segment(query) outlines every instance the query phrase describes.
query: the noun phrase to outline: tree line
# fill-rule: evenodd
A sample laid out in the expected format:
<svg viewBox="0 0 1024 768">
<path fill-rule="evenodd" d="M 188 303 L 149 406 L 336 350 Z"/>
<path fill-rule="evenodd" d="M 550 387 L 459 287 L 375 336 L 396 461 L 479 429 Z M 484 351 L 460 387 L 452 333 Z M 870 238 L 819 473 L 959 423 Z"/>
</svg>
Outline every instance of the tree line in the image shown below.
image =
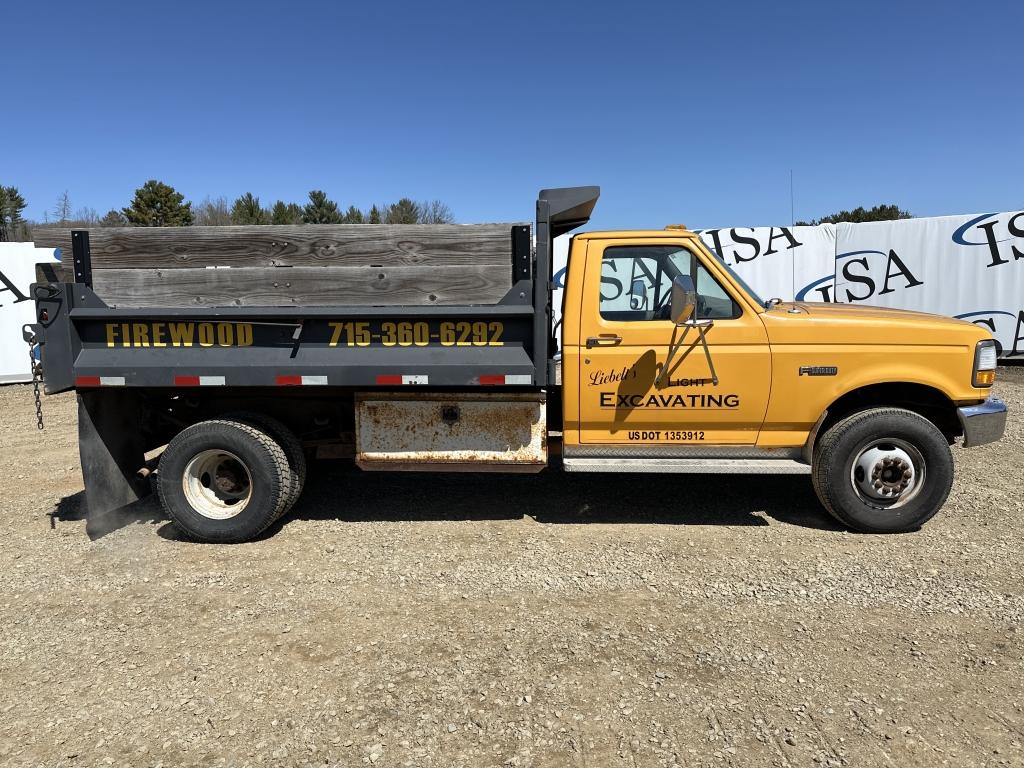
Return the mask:
<svg viewBox="0 0 1024 768">
<path fill-rule="evenodd" d="M 910 219 L 914 216 L 909 212 L 900 208 L 895 204 L 881 204 L 868 209 L 860 206 L 852 210 L 842 210 L 836 213 L 807 221 L 796 221 L 794 226 L 814 226 L 829 223 L 835 224 L 840 222 L 857 223 Z"/>
<path fill-rule="evenodd" d="M 157 180 L 150 180 L 136 190 L 128 206 L 111 210 L 101 217 L 92 208 L 80 208 L 73 213 L 68 191 L 60 195 L 52 211 L 48 211 L 42 222 L 27 220 L 22 216 L 27 203 L 15 187 L 0 186 L 0 241 L 28 241 L 33 228 L 60 227 L 140 227 L 312 224 L 430 224 L 453 223 L 454 217 L 449 206 L 439 200 L 417 201 L 404 197 L 393 203 L 375 204 L 365 211 L 352 204 L 344 210 L 322 190 L 311 190 L 304 204 L 279 200 L 268 206 L 262 204 L 259 197 L 247 192 L 229 202 L 227 197 L 207 198 L 195 205 L 171 186 Z"/>
<path fill-rule="evenodd" d="M 367 211 L 352 205 L 344 210 L 322 190 L 311 190 L 305 204 L 278 200 L 268 207 L 262 204 L 259 197 L 247 192 L 230 202 L 227 197 L 207 198 L 195 205 L 169 185 L 157 180 L 150 180 L 135 191 L 129 206 L 119 209 L 112 209 L 101 217 L 92 208 L 80 208 L 73 213 L 68 191 L 62 194 L 42 222 L 27 220 L 22 216 L 27 203 L 16 187 L 0 186 L 0 241 L 28 241 L 33 227 L 76 227 L 269 225 L 296 224 L 434 224 L 454 222 L 454 217 L 449 206 L 439 200 L 417 201 L 404 197 L 395 202 L 371 206 Z M 796 225 L 814 225 L 826 223 L 882 221 L 912 218 L 912 214 L 893 204 L 883 204 L 867 209 L 859 207 L 808 221 L 797 221 Z"/>
</svg>

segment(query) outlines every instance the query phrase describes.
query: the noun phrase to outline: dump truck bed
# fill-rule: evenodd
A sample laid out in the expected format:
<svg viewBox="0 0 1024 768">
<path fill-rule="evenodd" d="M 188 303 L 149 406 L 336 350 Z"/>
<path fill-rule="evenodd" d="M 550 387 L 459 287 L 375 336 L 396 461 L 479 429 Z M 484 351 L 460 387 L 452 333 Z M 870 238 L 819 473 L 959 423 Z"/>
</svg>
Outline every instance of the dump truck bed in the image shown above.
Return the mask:
<svg viewBox="0 0 1024 768">
<path fill-rule="evenodd" d="M 536 240 L 527 224 L 449 225 L 367 225 L 146 228 L 48 232 L 36 243 L 61 248 L 62 270 L 40 269 L 34 290 L 40 321 L 31 331 L 41 345 L 47 393 L 98 387 L 268 387 L 272 386 L 391 387 L 545 386 L 553 347 L 550 323 L 551 239 L 586 222 L 599 194 L 595 187 L 543 191 L 538 202 Z"/>
</svg>

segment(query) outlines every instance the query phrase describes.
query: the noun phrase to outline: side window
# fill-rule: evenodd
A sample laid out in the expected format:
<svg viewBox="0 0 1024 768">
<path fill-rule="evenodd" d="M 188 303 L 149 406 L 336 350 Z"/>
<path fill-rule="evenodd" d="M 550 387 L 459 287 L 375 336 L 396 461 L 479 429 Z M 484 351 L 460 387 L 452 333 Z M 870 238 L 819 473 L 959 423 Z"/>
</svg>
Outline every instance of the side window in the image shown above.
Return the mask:
<svg viewBox="0 0 1024 768">
<path fill-rule="evenodd" d="M 740 308 L 690 251 L 677 245 L 647 245 L 643 246 L 613 246 L 605 249 L 602 259 L 599 311 L 602 318 L 619 321 L 669 320 L 672 281 L 677 275 L 684 274 L 694 279 L 698 296 L 697 319 L 728 319 L 740 316 Z"/>
<path fill-rule="evenodd" d="M 739 306 L 735 302 L 702 264 L 698 260 L 695 285 L 698 297 L 697 319 L 731 319 L 739 317 L 741 313 Z"/>
<path fill-rule="evenodd" d="M 638 321 L 659 319 L 658 314 L 668 304 L 672 278 L 666 269 L 668 256 L 681 250 L 676 246 L 615 246 L 605 249 L 602 260 L 600 295 L 600 314 L 604 319 Z"/>
</svg>

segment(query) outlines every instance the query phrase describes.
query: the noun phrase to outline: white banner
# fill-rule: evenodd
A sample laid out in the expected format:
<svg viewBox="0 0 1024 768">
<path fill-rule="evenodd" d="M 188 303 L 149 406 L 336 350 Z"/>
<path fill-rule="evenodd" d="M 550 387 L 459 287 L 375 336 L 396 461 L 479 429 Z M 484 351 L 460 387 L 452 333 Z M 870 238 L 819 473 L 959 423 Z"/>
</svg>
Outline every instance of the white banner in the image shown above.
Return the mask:
<svg viewBox="0 0 1024 768">
<path fill-rule="evenodd" d="M 808 293 L 807 300 L 826 300 L 821 294 L 831 294 L 835 251 L 835 226 L 827 224 L 818 226 L 740 228 L 706 230 L 699 233 L 706 246 L 716 253 L 765 299 L 776 298 L 790 300 L 801 292 Z"/>
<path fill-rule="evenodd" d="M 568 251 L 571 235 L 562 235 L 554 239 L 552 248 L 553 280 L 552 305 L 552 318 L 557 327 L 556 338 L 561 338 L 561 327 L 556 325 L 561 322 L 563 300 L 568 259 Z"/>
<path fill-rule="evenodd" d="M 32 243 L 5 243 L 0 243 L 0 384 L 31 381 L 31 372 L 28 355 L 28 345 L 22 340 L 21 326 L 34 322 L 35 302 L 30 298 L 29 287 L 35 280 L 35 263 L 55 262 L 52 249 L 35 249 Z"/>
<path fill-rule="evenodd" d="M 838 224 L 837 230 L 834 301 L 923 311 L 960 318 L 983 326 L 994 334 L 1001 357 L 1024 356 L 1024 212 L 964 215 L 857 224 Z"/>
</svg>

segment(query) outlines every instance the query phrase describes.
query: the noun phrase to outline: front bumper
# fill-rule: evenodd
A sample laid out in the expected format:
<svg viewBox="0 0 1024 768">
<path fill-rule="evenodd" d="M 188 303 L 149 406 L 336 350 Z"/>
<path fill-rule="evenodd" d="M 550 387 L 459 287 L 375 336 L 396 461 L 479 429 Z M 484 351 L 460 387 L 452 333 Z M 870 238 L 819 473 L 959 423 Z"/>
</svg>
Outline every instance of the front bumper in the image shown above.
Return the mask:
<svg viewBox="0 0 1024 768">
<path fill-rule="evenodd" d="M 996 397 L 990 397 L 981 404 L 961 407 L 956 410 L 963 430 L 963 447 L 972 447 L 989 443 L 999 440 L 1004 434 L 1007 415 L 1007 405 Z"/>
</svg>

